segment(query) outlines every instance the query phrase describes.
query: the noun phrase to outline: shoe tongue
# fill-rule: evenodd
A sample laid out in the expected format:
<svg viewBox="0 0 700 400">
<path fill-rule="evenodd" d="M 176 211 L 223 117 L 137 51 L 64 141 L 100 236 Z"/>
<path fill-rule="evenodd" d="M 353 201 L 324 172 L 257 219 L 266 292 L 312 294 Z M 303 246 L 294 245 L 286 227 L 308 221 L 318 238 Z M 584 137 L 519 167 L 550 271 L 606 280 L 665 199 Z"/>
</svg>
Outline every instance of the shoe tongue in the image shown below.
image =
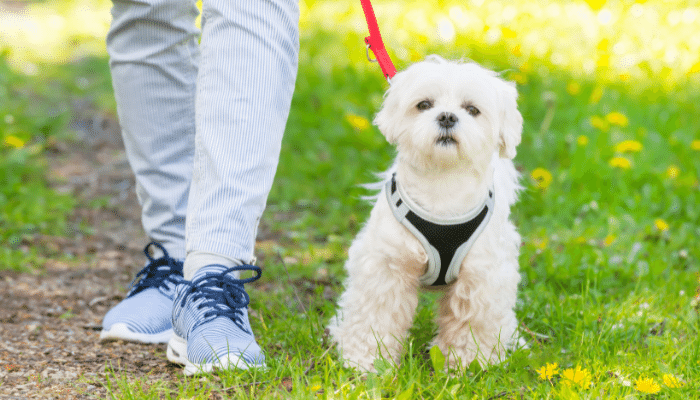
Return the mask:
<svg viewBox="0 0 700 400">
<path fill-rule="evenodd" d="M 182 275 L 183 271 L 182 265 L 183 267 L 184 260 L 180 259 L 174 259 L 174 262 L 172 263 L 163 262 L 161 261 L 156 270 L 163 271 L 170 271 L 178 273 L 180 275 Z M 152 263 L 151 261 L 147 261 L 144 266 L 145 268 Z M 161 259 L 154 259 L 154 261 L 158 261 Z"/>
</svg>

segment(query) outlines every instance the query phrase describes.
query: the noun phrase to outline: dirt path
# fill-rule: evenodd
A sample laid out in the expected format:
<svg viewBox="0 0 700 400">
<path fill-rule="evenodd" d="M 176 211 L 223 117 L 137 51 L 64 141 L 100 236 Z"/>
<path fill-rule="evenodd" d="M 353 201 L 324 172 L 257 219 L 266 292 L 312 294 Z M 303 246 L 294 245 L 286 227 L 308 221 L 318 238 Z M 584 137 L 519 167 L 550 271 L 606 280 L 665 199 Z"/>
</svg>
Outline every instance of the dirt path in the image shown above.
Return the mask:
<svg viewBox="0 0 700 400">
<path fill-rule="evenodd" d="M 108 115 L 99 120 L 91 119 L 90 124 L 82 124 L 84 137 L 80 145 L 56 144 L 49 159 L 52 180 L 56 181 L 58 190 L 71 193 L 82 200 L 100 199 L 104 203 L 98 208 L 80 207 L 72 218 L 74 224 L 95 229 L 87 235 L 81 232 L 66 238 L 44 237 L 24 245 L 48 256 L 45 265 L 36 267 L 34 273 L 19 273 L 0 270 L 0 399 L 53 398 L 57 399 L 104 398 L 108 393 L 103 383 L 110 367 L 116 372 L 135 372 L 137 376 L 151 375 L 156 378 L 179 375 L 180 367 L 167 363 L 163 346 L 144 345 L 120 342 L 102 344 L 98 342 L 101 321 L 106 311 L 122 299 L 131 280 L 144 261 L 142 250 L 147 241 L 139 222 L 140 209 L 134 194 L 134 182 L 123 151 L 114 119 Z M 61 253 L 72 257 L 51 257 Z"/>
</svg>

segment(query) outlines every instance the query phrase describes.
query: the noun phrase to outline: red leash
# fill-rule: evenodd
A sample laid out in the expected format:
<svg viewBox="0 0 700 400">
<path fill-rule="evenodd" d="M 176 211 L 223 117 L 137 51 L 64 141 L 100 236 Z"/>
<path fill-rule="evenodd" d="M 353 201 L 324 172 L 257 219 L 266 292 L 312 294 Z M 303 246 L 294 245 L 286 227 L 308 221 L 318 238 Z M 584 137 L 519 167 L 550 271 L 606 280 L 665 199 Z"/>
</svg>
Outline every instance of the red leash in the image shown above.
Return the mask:
<svg viewBox="0 0 700 400">
<path fill-rule="evenodd" d="M 370 0 L 360 0 L 366 19 L 370 34 L 371 35 L 364 39 L 368 49 L 373 51 L 383 73 L 385 78 L 390 82 L 390 79 L 396 74 L 396 70 L 384 46 L 374 12 Z"/>
</svg>

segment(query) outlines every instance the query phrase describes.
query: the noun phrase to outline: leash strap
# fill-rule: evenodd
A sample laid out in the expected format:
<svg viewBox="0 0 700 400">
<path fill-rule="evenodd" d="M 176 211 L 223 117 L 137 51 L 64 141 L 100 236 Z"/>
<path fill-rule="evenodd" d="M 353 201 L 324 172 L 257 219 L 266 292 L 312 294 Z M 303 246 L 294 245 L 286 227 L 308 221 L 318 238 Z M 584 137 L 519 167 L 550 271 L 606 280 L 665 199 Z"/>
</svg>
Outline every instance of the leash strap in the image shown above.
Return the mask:
<svg viewBox="0 0 700 400">
<path fill-rule="evenodd" d="M 396 74 L 396 70 L 384 46 L 376 19 L 370 0 L 360 0 L 361 2 L 369 30 L 371 36 L 365 37 L 365 42 L 367 46 L 374 54 L 386 79 L 390 82 L 390 79 Z"/>
</svg>

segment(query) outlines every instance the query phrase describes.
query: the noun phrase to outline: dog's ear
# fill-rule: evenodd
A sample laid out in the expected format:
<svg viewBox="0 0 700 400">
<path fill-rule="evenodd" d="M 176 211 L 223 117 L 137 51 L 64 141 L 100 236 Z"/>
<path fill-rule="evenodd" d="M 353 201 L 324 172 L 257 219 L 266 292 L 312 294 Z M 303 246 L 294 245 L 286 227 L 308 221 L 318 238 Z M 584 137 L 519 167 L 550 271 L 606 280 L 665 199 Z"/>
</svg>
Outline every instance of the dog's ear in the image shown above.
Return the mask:
<svg viewBox="0 0 700 400">
<path fill-rule="evenodd" d="M 513 159 L 516 154 L 516 147 L 521 141 L 521 137 L 523 125 L 523 118 L 517 108 L 517 91 L 514 83 L 505 81 L 499 79 L 501 84 L 501 102 L 502 106 L 501 119 L 499 130 L 499 154 L 501 158 L 506 158 Z"/>
<path fill-rule="evenodd" d="M 385 94 L 384 101 L 380 110 L 375 116 L 374 123 L 390 144 L 396 144 L 399 134 L 400 125 L 400 121 L 393 120 L 399 117 L 400 97 L 394 92 L 392 96 L 392 89 L 396 91 L 396 87 L 399 83 L 397 77 L 401 78 L 398 73 L 392 80 L 391 86 Z"/>
</svg>

